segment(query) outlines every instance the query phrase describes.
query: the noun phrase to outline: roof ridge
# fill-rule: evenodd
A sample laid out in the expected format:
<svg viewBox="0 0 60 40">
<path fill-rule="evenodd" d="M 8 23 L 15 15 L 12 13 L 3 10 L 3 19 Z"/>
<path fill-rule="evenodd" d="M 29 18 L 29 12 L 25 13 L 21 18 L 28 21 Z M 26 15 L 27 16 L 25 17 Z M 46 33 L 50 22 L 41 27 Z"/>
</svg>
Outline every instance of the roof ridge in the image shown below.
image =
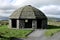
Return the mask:
<svg viewBox="0 0 60 40">
<path fill-rule="evenodd" d="M 20 18 L 25 7 L 23 7 L 21 13 L 19 17 Z"/>
<path fill-rule="evenodd" d="M 33 12 L 35 13 L 34 9 L 33 8 L 35 7 L 31 7 Z M 35 15 L 34 13 L 35 17 L 37 16 Z"/>
</svg>

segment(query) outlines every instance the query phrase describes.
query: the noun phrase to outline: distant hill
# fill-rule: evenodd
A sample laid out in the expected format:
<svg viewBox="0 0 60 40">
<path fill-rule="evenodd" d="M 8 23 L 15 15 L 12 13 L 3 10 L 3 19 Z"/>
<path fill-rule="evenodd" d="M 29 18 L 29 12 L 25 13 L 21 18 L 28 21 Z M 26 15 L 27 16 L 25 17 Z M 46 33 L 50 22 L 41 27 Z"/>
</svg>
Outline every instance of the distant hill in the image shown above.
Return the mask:
<svg viewBox="0 0 60 40">
<path fill-rule="evenodd" d="M 60 23 L 60 18 L 48 17 L 48 20 L 59 21 Z"/>
<path fill-rule="evenodd" d="M 6 17 L 0 16 L 0 20 L 8 20 L 10 18 Z"/>
</svg>

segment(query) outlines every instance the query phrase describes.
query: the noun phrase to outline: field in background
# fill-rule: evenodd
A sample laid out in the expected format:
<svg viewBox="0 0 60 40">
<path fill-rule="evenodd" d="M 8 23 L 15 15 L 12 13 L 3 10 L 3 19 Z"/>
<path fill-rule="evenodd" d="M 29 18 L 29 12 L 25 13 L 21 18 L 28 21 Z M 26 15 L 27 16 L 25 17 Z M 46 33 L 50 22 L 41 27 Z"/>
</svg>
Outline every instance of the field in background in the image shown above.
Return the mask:
<svg viewBox="0 0 60 40">
<path fill-rule="evenodd" d="M 46 36 L 53 36 L 55 33 L 60 32 L 60 22 L 52 21 L 53 20 L 49 21 L 48 22 L 48 27 L 46 32 L 45 33 Z"/>
<path fill-rule="evenodd" d="M 60 22 L 56 21 L 54 21 L 50 20 L 49 22 L 48 20 L 48 25 L 60 26 Z"/>
</svg>

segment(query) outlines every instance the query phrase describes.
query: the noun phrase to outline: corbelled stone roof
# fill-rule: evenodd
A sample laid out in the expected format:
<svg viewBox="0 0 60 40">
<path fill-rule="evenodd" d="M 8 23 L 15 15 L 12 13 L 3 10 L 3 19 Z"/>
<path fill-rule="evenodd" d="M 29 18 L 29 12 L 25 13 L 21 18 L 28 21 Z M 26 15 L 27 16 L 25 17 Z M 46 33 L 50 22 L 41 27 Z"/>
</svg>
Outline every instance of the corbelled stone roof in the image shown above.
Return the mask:
<svg viewBox="0 0 60 40">
<path fill-rule="evenodd" d="M 46 17 L 43 12 L 42 12 L 38 9 L 37 8 L 30 6 L 32 5 L 28 5 L 23 7 L 22 7 L 14 11 L 10 17 L 8 18 L 19 19 L 39 19 L 46 18 Z"/>
</svg>

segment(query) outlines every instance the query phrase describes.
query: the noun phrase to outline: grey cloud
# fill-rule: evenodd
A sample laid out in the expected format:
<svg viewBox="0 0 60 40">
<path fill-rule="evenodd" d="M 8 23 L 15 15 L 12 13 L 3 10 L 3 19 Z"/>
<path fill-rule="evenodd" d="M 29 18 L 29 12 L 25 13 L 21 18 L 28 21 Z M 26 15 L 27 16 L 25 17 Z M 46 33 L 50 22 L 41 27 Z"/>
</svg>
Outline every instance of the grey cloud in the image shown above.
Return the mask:
<svg viewBox="0 0 60 40">
<path fill-rule="evenodd" d="M 15 10 L 12 9 L 10 10 L 2 10 L 2 13 L 0 10 L 0 13 L 10 14 L 11 13 Z"/>
<path fill-rule="evenodd" d="M 60 6 L 55 5 L 51 6 L 50 5 L 48 6 L 44 6 L 39 9 L 44 12 L 47 16 L 59 17 L 60 19 Z"/>
<path fill-rule="evenodd" d="M 28 5 L 29 4 L 34 6 L 38 8 L 39 9 L 41 7 L 51 5 L 57 5 L 55 6 L 60 5 L 60 0 L 28 0 L 26 1 L 20 5 L 19 6 L 19 7 L 23 5 Z M 3 10 L 5 12 L 3 13 L 9 14 L 10 12 L 14 12 L 12 11 L 6 11 L 9 10 L 16 10 L 14 9 L 18 8 L 18 6 L 14 6 L 10 4 L 6 6 L 1 6 L 0 4 L 0 10 Z M 59 15 L 60 15 L 60 10 L 56 10 L 56 8 L 52 9 L 53 8 L 49 8 L 51 9 L 43 10 L 45 13 L 46 14 Z M 58 6 L 57 8 L 59 8 Z"/>
<path fill-rule="evenodd" d="M 9 10 L 13 9 L 12 10 L 17 8 L 14 6 L 5 6 L 1 7 L 0 5 L 0 10 Z"/>
<path fill-rule="evenodd" d="M 10 12 L 3 12 L 6 14 L 12 13 Z"/>
<path fill-rule="evenodd" d="M 60 5 L 60 0 L 29 0 L 27 1 L 21 4 L 24 4 L 22 5 L 30 4 L 36 7 L 40 7 L 46 5 Z"/>
</svg>

